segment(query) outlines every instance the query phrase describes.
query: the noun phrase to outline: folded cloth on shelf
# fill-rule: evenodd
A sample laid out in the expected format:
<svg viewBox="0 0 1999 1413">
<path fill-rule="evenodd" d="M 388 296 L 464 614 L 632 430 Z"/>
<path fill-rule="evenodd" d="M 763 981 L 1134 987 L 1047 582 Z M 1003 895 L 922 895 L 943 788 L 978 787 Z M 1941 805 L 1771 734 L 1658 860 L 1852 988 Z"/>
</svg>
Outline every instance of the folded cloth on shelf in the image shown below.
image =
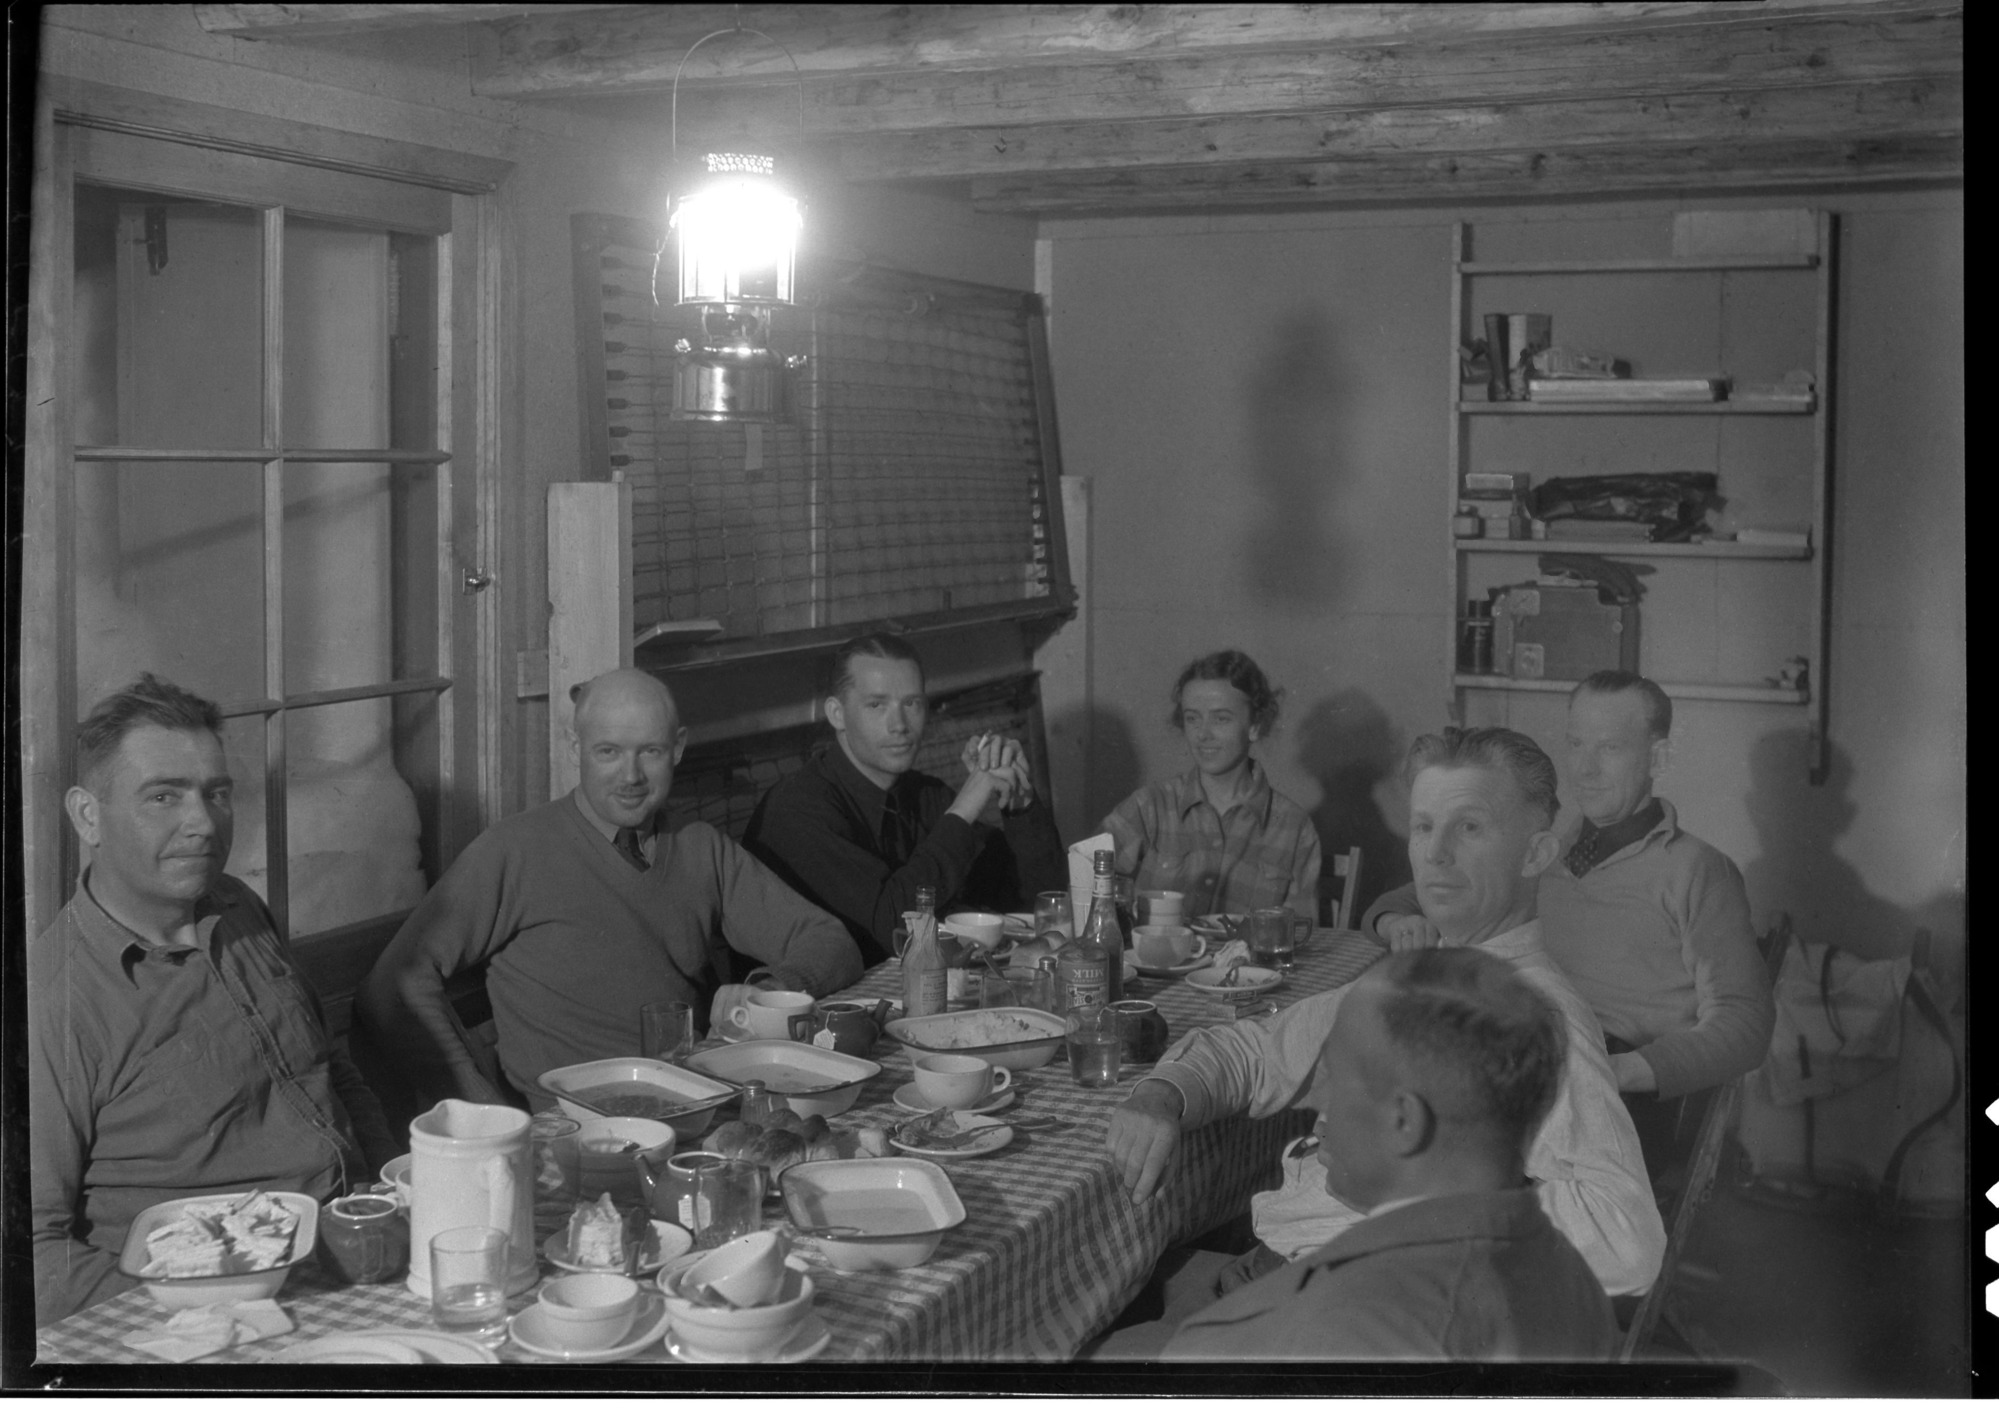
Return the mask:
<svg viewBox="0 0 1999 1413">
<path fill-rule="evenodd" d="M 1709 530 L 1704 516 L 1720 510 L 1726 502 L 1718 492 L 1715 472 L 1666 472 L 1548 478 L 1534 486 L 1528 497 L 1530 511 L 1539 520 L 1640 521 L 1650 524 L 1656 542 L 1681 542 Z"/>
<path fill-rule="evenodd" d="M 289 1332 L 295 1326 L 290 1316 L 271 1298 L 181 1309 L 173 1314 L 157 1332 L 142 1331 L 121 1338 L 126 1346 L 170 1362 L 189 1362 L 226 1348 Z"/>
</svg>

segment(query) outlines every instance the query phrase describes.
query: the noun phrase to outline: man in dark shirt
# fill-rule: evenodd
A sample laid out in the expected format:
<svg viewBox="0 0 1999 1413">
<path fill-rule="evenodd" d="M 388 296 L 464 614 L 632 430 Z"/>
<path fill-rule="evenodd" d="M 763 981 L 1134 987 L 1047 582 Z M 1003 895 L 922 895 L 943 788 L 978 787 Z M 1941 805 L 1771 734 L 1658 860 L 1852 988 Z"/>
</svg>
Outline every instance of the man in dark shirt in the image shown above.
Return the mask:
<svg viewBox="0 0 1999 1413">
<path fill-rule="evenodd" d="M 370 1182 L 375 1167 L 395 1153 L 376 1102 L 352 1066 L 331 1048 L 316 995 L 292 963 L 268 911 L 250 888 L 223 873 L 232 835 L 231 791 L 215 705 L 148 675 L 99 704 L 78 731 L 78 779 L 64 803 L 88 855 L 83 876 L 65 912 L 28 949 L 30 1152 L 37 1321 L 47 1323 L 133 1286 L 116 1268 L 128 1228 L 145 1207 L 182 1195 L 262 1188 L 300 1191 L 322 1200 Z"/>
<path fill-rule="evenodd" d="M 890 936 L 922 887 L 932 887 L 940 904 L 1002 910 L 1019 908 L 1038 891 L 1069 886 L 1051 813 L 1033 795 L 1026 758 L 1017 741 L 981 736 L 969 741 L 961 757 L 968 777 L 956 793 L 940 779 L 912 768 L 929 720 L 922 665 L 912 645 L 892 634 L 853 639 L 837 650 L 825 711 L 835 739 L 817 750 L 802 769 L 773 785 L 760 802 L 744 834 L 743 844 L 793 887 L 843 920 L 869 965 L 890 956 Z M 998 829 L 980 820 L 992 807 L 1001 817 Z"/>
</svg>

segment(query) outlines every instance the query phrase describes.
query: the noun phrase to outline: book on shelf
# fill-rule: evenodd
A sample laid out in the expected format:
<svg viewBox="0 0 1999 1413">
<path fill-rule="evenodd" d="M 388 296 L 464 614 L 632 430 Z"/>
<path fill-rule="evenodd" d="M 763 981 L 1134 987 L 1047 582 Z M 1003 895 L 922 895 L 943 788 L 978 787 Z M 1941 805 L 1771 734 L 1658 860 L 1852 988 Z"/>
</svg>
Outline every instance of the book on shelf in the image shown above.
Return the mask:
<svg viewBox="0 0 1999 1413">
<path fill-rule="evenodd" d="M 1486 494 L 1518 495 L 1526 493 L 1530 488 L 1531 482 L 1529 472 L 1480 472 L 1468 471 L 1463 474 L 1463 491 L 1469 498 Z"/>
<path fill-rule="evenodd" d="M 1810 542 L 1809 530 L 1751 527 L 1737 529 L 1736 540 L 1739 544 L 1769 547 L 1806 548 Z"/>
<path fill-rule="evenodd" d="M 1546 522 L 1546 537 L 1551 540 L 1580 540 L 1649 541 L 1652 533 L 1651 524 L 1640 521 L 1615 521 L 1562 518 Z"/>
<path fill-rule="evenodd" d="M 1607 380 L 1561 379 L 1537 379 L 1530 384 L 1530 401 L 1579 403 L 1642 402 L 1712 402 L 1720 398 L 1725 380 L 1717 377 L 1674 377 L 1670 378 L 1628 378 Z"/>
</svg>

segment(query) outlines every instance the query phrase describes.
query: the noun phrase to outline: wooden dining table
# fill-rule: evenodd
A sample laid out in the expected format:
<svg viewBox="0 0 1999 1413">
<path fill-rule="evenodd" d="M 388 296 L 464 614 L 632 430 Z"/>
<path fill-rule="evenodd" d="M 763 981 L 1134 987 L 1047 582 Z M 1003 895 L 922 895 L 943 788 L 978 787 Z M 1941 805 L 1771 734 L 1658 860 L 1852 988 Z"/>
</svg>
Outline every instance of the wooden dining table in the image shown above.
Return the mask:
<svg viewBox="0 0 1999 1413">
<path fill-rule="evenodd" d="M 1185 1135 L 1158 1194 L 1141 1204 L 1130 1201 L 1108 1155 L 1104 1138 L 1113 1111 L 1150 1069 L 1127 1067 L 1118 1085 L 1093 1090 L 1075 1084 L 1060 1050 L 1049 1065 L 1015 1075 L 1018 1100 L 993 1117 L 1032 1119 L 1005 1147 L 985 1155 L 942 1160 L 968 1214 L 925 1264 L 898 1271 L 854 1273 L 831 1270 L 806 1239 L 797 1244 L 817 1287 L 815 1311 L 832 1332 L 820 1361 L 1066 1361 L 1115 1318 L 1162 1253 L 1246 1211 L 1251 1194 L 1275 1183 L 1280 1150 L 1310 1127 L 1311 1113 L 1297 1109 L 1265 1120 L 1225 1119 Z M 429 1306 L 400 1283 L 343 1287 L 309 1261 L 295 1270 L 278 1298 L 295 1323 L 294 1331 L 206 1356 L 208 1365 L 282 1361 L 286 1349 L 321 1336 L 389 1327 L 430 1328 Z M 157 1331 L 166 1315 L 141 1288 L 89 1308 L 37 1331 L 37 1364 L 158 1363 L 121 1341 Z M 1357 933 L 1320 929 L 1298 948 L 1294 966 L 1272 998 L 1280 1005 L 1350 982 L 1382 954 L 1378 946 Z M 882 1068 L 835 1126 L 889 1125 L 906 1116 L 892 1096 L 914 1076 L 910 1057 L 885 1038 L 872 1055 Z M 1154 1001 L 1176 1039 L 1193 1026 L 1217 1023 L 1216 1005 L 1183 980 L 1133 977 L 1126 997 Z M 868 999 L 900 994 L 899 964 L 890 960 L 873 969 L 839 998 Z M 672 1364 L 664 1344 L 657 1342 L 631 1364 Z M 511 1343 L 500 1351 L 503 1361 L 534 1361 Z M 769 1206 L 766 1225 L 782 1225 L 781 1207 Z M 534 1300 L 531 1290 L 510 1302 L 518 1310 Z"/>
</svg>

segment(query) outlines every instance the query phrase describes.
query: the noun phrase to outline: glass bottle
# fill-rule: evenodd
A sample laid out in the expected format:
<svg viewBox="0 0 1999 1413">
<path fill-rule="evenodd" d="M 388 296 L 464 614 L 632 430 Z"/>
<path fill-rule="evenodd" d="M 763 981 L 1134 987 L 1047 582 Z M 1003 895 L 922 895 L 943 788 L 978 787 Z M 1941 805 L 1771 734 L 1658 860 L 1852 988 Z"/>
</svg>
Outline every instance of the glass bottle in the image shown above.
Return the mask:
<svg viewBox="0 0 1999 1413">
<path fill-rule="evenodd" d="M 1065 1008 L 1100 1007 L 1112 1000 L 1109 962 L 1113 956 L 1121 956 L 1123 944 L 1115 910 L 1114 853 L 1102 849 L 1095 854 L 1092 904 L 1088 919 L 1076 937 L 1056 954 L 1063 995 L 1061 999 Z"/>
<path fill-rule="evenodd" d="M 782 1100 L 770 1094 L 765 1081 L 751 1080 L 744 1083 L 740 1097 L 739 1117 L 741 1121 L 763 1126 L 765 1120 L 780 1109 L 787 1107 Z"/>
<path fill-rule="evenodd" d="M 945 1012 L 948 1002 L 946 963 L 938 939 L 935 889 L 926 886 L 918 889 L 915 908 L 902 914 L 909 939 L 901 958 L 905 1018 L 912 1018 Z"/>
</svg>

